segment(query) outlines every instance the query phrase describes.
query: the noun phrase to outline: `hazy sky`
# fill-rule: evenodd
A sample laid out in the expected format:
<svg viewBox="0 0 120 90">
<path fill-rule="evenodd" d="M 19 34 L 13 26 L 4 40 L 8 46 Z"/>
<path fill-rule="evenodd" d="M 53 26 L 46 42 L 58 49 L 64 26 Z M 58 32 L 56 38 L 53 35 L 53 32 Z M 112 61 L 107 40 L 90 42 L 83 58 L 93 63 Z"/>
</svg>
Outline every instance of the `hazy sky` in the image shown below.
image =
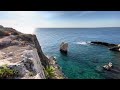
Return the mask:
<svg viewBox="0 0 120 90">
<path fill-rule="evenodd" d="M 35 28 L 46 27 L 120 27 L 120 11 L 0 11 L 0 25 L 2 25 L 6 27 L 12 27 L 22 32 L 27 33 L 32 33 Z"/>
</svg>

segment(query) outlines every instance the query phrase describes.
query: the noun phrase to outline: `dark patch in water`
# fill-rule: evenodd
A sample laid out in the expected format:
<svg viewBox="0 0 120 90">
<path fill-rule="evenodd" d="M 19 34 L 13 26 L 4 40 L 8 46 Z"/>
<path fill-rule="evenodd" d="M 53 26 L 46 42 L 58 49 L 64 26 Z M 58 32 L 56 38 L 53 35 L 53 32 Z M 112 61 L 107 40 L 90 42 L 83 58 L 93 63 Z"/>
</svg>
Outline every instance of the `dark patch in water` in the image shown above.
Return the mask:
<svg viewBox="0 0 120 90">
<path fill-rule="evenodd" d="M 86 73 L 84 72 L 86 71 L 81 70 L 77 73 L 82 74 Z"/>
</svg>

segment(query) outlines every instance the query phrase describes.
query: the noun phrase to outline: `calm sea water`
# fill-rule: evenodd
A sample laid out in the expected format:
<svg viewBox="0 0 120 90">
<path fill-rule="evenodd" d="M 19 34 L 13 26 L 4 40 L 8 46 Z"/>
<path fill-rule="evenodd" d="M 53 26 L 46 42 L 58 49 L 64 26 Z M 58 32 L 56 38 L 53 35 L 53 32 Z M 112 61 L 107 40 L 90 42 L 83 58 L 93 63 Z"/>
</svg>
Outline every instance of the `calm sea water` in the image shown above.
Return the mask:
<svg viewBox="0 0 120 90">
<path fill-rule="evenodd" d="M 119 44 L 120 42 L 120 28 L 82 28 L 45 28 L 40 28 L 42 29 L 37 29 L 35 32 L 39 41 L 43 51 L 46 55 L 51 56 L 55 56 L 58 62 L 58 63 L 62 68 L 62 70 L 66 77 L 70 78 L 71 79 L 111 79 L 115 79 L 120 78 L 120 54 L 119 52 L 115 52 L 108 50 L 108 48 L 104 46 L 95 45 L 91 45 L 87 42 L 94 41 L 102 41 L 106 42 Z M 61 43 L 62 42 L 67 42 L 69 45 L 68 55 L 64 55 L 59 52 L 59 47 Z M 107 71 L 103 70 L 102 66 L 109 63 L 110 62 L 112 62 L 114 67 L 118 68 L 117 69 L 117 71 Z"/>
</svg>

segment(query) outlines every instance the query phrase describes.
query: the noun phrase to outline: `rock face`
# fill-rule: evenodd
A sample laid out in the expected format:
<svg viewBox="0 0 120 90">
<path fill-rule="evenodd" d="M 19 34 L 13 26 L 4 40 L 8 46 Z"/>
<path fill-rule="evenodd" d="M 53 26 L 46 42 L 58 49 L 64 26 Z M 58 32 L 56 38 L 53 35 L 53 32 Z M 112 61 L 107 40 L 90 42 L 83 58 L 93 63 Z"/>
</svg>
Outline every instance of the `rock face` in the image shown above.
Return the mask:
<svg viewBox="0 0 120 90">
<path fill-rule="evenodd" d="M 62 42 L 60 46 L 60 51 L 63 53 L 67 53 L 68 51 L 68 43 Z"/>
<path fill-rule="evenodd" d="M 44 67 L 49 66 L 49 60 L 44 54 L 38 41 L 36 35 L 33 35 L 33 40 L 36 48 L 39 56 L 41 60 L 41 62 Z"/>
<path fill-rule="evenodd" d="M 16 30 L 12 28 L 6 27 L 4 27 L 0 25 L 0 37 L 3 36 L 15 35 L 19 35 L 23 33 L 19 32 Z"/>
<path fill-rule="evenodd" d="M 59 67 L 54 57 L 51 57 L 50 59 L 45 56 L 43 52 L 36 36 L 37 35 L 28 34 L 24 34 L 20 33 L 14 29 L 10 28 L 7 28 L 0 26 L 0 66 L 7 64 L 9 68 L 14 69 L 17 71 L 18 71 L 18 77 L 14 77 L 20 79 L 46 79 L 45 71 L 44 70 L 51 65 L 55 68 L 55 74 L 56 74 L 54 78 L 57 79 L 61 78 L 62 79 L 63 79 L 63 75 L 61 74 L 61 70 L 59 70 Z M 66 46 L 66 44 L 61 46 L 63 47 L 61 48 L 63 51 L 67 51 Z M 3 33 L 8 33 L 7 35 Z M 68 48 L 68 45 L 67 46 Z"/>
<path fill-rule="evenodd" d="M 11 63 L 9 60 L 10 59 L 2 60 L 0 62 L 0 66 L 4 65 L 6 63 L 9 68 L 14 70 L 18 72 L 18 76 L 13 78 L 22 79 L 45 79 L 45 74 L 44 76 L 43 68 L 40 61 L 38 54 L 37 56 L 37 51 L 35 50 L 25 50 L 22 54 L 22 60 L 20 61 L 15 63 Z"/>
</svg>

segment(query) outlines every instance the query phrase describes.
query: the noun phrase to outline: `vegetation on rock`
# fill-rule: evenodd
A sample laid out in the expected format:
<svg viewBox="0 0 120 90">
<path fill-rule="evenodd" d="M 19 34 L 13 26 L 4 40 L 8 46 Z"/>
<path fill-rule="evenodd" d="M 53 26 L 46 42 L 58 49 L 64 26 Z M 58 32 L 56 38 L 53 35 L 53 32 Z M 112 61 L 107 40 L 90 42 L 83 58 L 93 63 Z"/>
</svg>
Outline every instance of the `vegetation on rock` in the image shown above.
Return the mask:
<svg viewBox="0 0 120 90">
<path fill-rule="evenodd" d="M 52 66 L 47 66 L 45 69 L 45 73 L 47 78 L 50 79 L 54 78 L 55 76 L 55 68 Z"/>
<path fill-rule="evenodd" d="M 9 68 L 7 65 L 4 65 L 0 67 L 0 79 L 11 79 L 15 78 L 18 74 L 17 75 L 17 71 L 14 70 Z"/>
</svg>

